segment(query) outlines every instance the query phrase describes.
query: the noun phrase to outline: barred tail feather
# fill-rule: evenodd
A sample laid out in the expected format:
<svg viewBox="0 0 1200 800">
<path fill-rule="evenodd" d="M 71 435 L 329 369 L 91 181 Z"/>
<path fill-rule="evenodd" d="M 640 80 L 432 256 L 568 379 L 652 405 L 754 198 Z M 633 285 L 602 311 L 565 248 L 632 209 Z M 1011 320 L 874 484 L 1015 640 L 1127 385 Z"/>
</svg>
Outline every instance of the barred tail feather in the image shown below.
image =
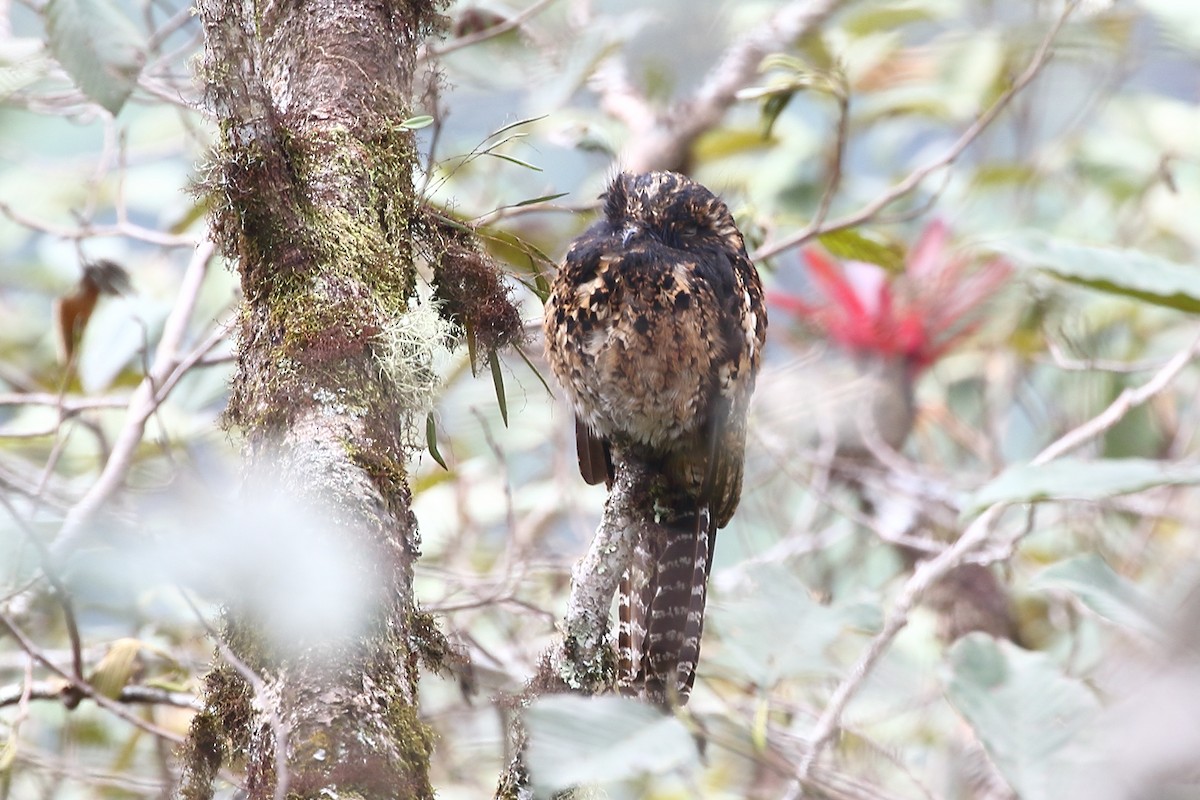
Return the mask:
<svg viewBox="0 0 1200 800">
<path fill-rule="evenodd" d="M 702 637 L 707 583 L 716 529 L 709 511 L 705 508 L 697 513 L 685 515 L 668 525 L 656 525 L 641 538 L 635 549 L 634 562 L 621 585 L 619 643 L 622 687 L 627 693 L 640 695 L 660 705 L 682 705 L 686 703 L 694 681 Z"/>
<path fill-rule="evenodd" d="M 658 540 L 657 529 L 647 525 L 644 535 L 638 536 L 634 545 L 633 558 L 628 569 L 620 582 L 619 592 L 618 663 L 620 689 L 624 694 L 640 695 L 644 677 L 644 659 L 648 621 L 655 590 L 655 581 L 657 557 L 656 553 Z"/>
</svg>

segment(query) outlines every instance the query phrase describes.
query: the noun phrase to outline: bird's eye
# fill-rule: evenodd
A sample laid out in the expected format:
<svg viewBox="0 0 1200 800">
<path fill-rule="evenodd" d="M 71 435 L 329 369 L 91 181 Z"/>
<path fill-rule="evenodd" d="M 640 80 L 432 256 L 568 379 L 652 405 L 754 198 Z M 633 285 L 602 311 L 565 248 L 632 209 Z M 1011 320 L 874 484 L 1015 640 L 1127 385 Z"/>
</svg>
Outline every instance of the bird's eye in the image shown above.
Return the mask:
<svg viewBox="0 0 1200 800">
<path fill-rule="evenodd" d="M 697 235 L 699 231 L 698 224 L 687 222 L 679 224 L 678 229 L 679 235 L 685 237 L 691 237 Z"/>
</svg>

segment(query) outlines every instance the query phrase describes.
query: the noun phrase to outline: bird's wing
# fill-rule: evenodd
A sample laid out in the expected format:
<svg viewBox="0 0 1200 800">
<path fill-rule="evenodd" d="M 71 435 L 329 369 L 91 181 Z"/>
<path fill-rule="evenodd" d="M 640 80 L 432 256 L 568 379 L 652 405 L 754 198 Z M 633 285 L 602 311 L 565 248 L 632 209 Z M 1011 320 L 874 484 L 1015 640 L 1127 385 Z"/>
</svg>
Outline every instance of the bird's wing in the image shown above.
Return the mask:
<svg viewBox="0 0 1200 800">
<path fill-rule="evenodd" d="M 613 474 L 609 444 L 604 438 L 598 435 L 577 415 L 576 420 L 576 442 L 579 467 L 583 479 L 590 485 L 596 485 L 602 482 L 611 487 Z"/>
</svg>

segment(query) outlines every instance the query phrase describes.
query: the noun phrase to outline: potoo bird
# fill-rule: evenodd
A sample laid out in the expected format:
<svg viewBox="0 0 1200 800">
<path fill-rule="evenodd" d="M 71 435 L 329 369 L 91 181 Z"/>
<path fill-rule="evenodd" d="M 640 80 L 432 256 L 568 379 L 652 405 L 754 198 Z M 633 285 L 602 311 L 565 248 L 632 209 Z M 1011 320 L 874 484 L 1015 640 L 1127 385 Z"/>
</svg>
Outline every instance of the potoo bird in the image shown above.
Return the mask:
<svg viewBox="0 0 1200 800">
<path fill-rule="evenodd" d="M 621 582 L 619 644 L 622 688 L 660 704 L 687 702 L 699 654 L 707 582 L 717 530 L 729 522 L 740 499 L 747 411 L 760 361 L 767 323 L 761 282 L 726 204 L 704 187 L 677 173 L 618 174 L 604 195 L 603 218 L 576 239 L 566 255 L 544 310 L 547 360 L 574 407 L 580 469 L 587 483 L 611 482 L 626 459 L 650 475 L 646 511 L 634 549 L 634 562 Z"/>
</svg>

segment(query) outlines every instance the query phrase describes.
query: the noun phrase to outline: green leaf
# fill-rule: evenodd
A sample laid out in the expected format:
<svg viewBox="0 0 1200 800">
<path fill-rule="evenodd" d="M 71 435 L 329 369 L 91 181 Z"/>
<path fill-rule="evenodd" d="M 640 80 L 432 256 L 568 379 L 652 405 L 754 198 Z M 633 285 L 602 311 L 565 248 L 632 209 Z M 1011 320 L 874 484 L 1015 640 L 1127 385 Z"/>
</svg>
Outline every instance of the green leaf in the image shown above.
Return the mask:
<svg viewBox="0 0 1200 800">
<path fill-rule="evenodd" d="M 558 695 L 538 699 L 526 712 L 525 721 L 528 734 L 527 761 L 536 796 L 545 797 L 574 786 L 618 782 L 648 774 L 658 774 L 696 763 L 699 757 L 692 736 L 677 718 L 665 715 L 655 708 L 631 699 L 611 696 L 589 697 Z"/>
<path fill-rule="evenodd" d="M 464 334 L 468 348 L 468 360 L 473 378 L 477 375 L 476 369 L 477 361 L 477 342 L 473 325 L 469 319 L 464 321 Z"/>
<path fill-rule="evenodd" d="M 999 502 L 1022 503 L 1055 500 L 1098 500 L 1140 491 L 1159 486 L 1200 483 L 1200 466 L 1176 464 L 1154 460 L 1130 458 L 1098 460 L 1062 459 L 1038 466 L 1027 464 L 1010 467 L 967 498 L 963 513 L 969 516 Z"/>
<path fill-rule="evenodd" d="M 533 363 L 525 352 L 523 348 L 518 345 L 514 344 L 513 348 L 537 378 L 546 390 L 549 395 L 553 398 L 554 394 L 550 386 L 537 368 Z"/>
<path fill-rule="evenodd" d="M 548 195 L 532 198 L 518 202 L 512 205 L 513 208 L 526 206 L 544 202 L 548 202 L 565 196 L 571 193 L 567 192 L 561 192 Z"/>
<path fill-rule="evenodd" d="M 490 134 L 485 138 L 489 139 L 518 127 L 540 121 L 547 118 L 550 115 L 542 115 L 534 117 L 525 118 L 503 126 Z"/>
<path fill-rule="evenodd" d="M 490 368 L 499 408 L 504 425 L 508 427 L 508 417 L 506 400 L 500 361 L 497 353 L 493 350 L 489 356 Z"/>
<path fill-rule="evenodd" d="M 432 411 L 427 415 L 426 426 L 426 438 L 427 448 L 432 458 L 445 470 L 449 469 L 445 461 L 439 451 L 437 443 L 437 433 L 435 420 Z"/>
<path fill-rule="evenodd" d="M 1022 800 L 1056 800 L 1064 796 L 1067 780 L 1076 765 L 1070 758 L 1070 744 L 1095 718 L 1100 707 L 1095 697 L 1080 682 L 1065 676 L 1046 654 L 1026 651 L 1006 641 L 999 641 L 980 633 L 972 633 L 956 642 L 949 652 L 949 674 L 946 685 L 947 698 L 971 725 L 995 765 Z"/>
<path fill-rule="evenodd" d="M 1015 265 L 1023 268 L 1045 270 L 1062 279 L 1106 292 L 1135 298 L 1146 302 L 1200 314 L 1200 269 L 1192 265 L 1180 264 L 1139 251 L 1083 245 L 1032 232 L 1013 236 L 998 244 L 990 244 L 989 248 L 1009 259 Z"/>
<path fill-rule="evenodd" d="M 419 115 L 406 119 L 400 123 L 400 127 L 410 130 L 418 130 L 426 127 L 430 125 L 434 122 L 434 117 L 430 115 Z"/>
<path fill-rule="evenodd" d="M 936 18 L 932 10 L 919 3 L 891 2 L 893 3 L 867 6 L 862 12 L 850 16 L 844 24 L 846 32 L 858 37 L 863 37 L 882 32 L 890 34 L 904 26 L 931 20 Z"/>
<path fill-rule="evenodd" d="M 1132 582 L 1114 572 L 1103 558 L 1095 554 L 1085 554 L 1047 567 L 1030 582 L 1029 588 L 1033 590 L 1065 590 L 1076 596 L 1088 608 L 1100 616 L 1115 623 L 1132 628 L 1150 637 L 1159 638 L 1163 632 L 1157 620 L 1158 616 L 1153 603 Z"/>
<path fill-rule="evenodd" d="M 767 152 L 774 141 L 770 134 L 770 126 L 766 124 L 765 128 L 720 128 L 709 131 L 700 136 L 695 143 L 692 150 L 694 158 L 701 163 L 748 154 Z M 763 105 L 767 104 L 774 95 L 770 95 Z M 768 116 L 764 110 L 764 119 Z"/>
<path fill-rule="evenodd" d="M 139 31 L 111 0 L 49 0 L 45 7 L 49 49 L 82 92 L 90 99 L 115 115 L 135 88 L 144 61 L 143 38 Z"/>
<path fill-rule="evenodd" d="M 543 172 L 542 168 L 517 158 L 507 155 L 495 152 L 487 151 L 482 154 L 501 159 L 537 172 Z"/>
<path fill-rule="evenodd" d="M 551 292 L 551 287 L 548 280 L 540 270 L 534 274 L 534 292 L 544 305 L 548 299 Z"/>
<path fill-rule="evenodd" d="M 782 91 L 767 95 L 762 101 L 760 114 L 762 121 L 761 133 L 757 131 L 749 147 L 761 147 L 764 142 L 772 138 L 774 126 L 780 116 L 795 95 L 795 91 Z"/>
<path fill-rule="evenodd" d="M 838 258 L 870 263 L 882 267 L 890 273 L 896 274 L 904 271 L 904 257 L 902 252 L 893 245 L 871 239 L 856 230 L 845 229 L 821 235 L 818 239 L 823 247 Z"/>
</svg>

